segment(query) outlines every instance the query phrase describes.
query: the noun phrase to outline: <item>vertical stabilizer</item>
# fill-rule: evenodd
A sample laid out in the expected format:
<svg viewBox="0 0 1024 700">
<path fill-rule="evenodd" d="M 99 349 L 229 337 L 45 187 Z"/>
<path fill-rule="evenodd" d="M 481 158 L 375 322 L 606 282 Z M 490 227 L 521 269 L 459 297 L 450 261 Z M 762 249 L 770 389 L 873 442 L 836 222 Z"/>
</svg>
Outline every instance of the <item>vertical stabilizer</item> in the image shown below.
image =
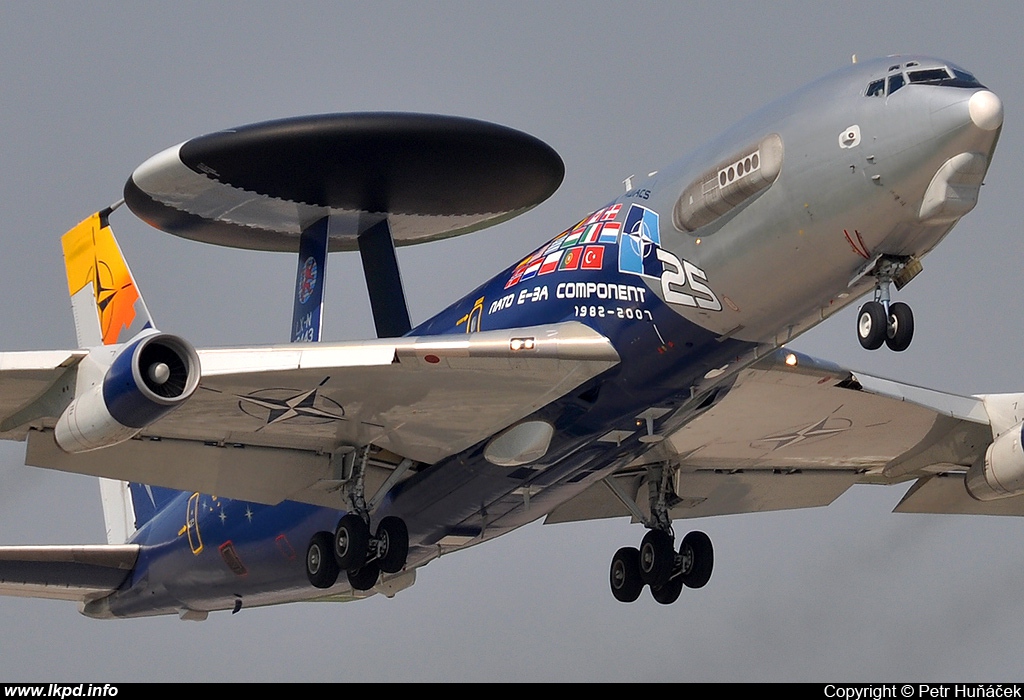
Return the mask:
<svg viewBox="0 0 1024 700">
<path fill-rule="evenodd" d="M 108 544 L 124 544 L 135 530 L 135 517 L 131 493 L 128 482 L 104 478 L 100 478 L 99 483 L 107 540 Z"/>
<path fill-rule="evenodd" d="M 108 544 L 123 544 L 128 542 L 133 534 L 155 516 L 183 492 L 161 487 L 104 478 L 99 478 L 102 505 Z"/>
<path fill-rule="evenodd" d="M 107 221 L 110 208 L 96 213 L 81 222 L 61 238 L 78 342 L 80 347 L 117 344 L 126 341 L 145 328 L 153 326 L 152 320 Z"/>
<path fill-rule="evenodd" d="M 61 239 L 78 345 L 83 348 L 124 343 L 146 328 L 155 326 L 108 222 L 110 207 L 90 216 L 66 233 Z M 147 518 L 140 518 L 133 501 L 132 485 L 127 482 L 100 478 L 100 492 L 108 544 L 123 544 Z"/>
</svg>

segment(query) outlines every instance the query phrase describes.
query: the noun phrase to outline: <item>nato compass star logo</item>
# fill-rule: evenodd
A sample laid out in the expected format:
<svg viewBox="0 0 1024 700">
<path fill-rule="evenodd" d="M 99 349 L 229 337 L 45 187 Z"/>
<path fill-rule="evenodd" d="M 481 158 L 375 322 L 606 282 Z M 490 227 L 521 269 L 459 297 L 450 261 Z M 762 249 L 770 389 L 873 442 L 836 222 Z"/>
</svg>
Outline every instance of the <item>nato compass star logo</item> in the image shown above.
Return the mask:
<svg viewBox="0 0 1024 700">
<path fill-rule="evenodd" d="M 306 425 L 323 424 L 344 419 L 344 409 L 339 403 L 318 393 L 319 388 L 328 380 L 326 378 L 319 386 L 311 390 L 298 392 L 294 389 L 280 388 L 262 389 L 243 396 L 239 396 L 239 409 L 246 414 L 265 422 L 259 430 L 278 423 L 291 422 Z"/>
<path fill-rule="evenodd" d="M 663 266 L 657 256 L 657 250 L 660 244 L 659 214 L 654 211 L 633 203 L 626 215 L 619 246 L 619 272 L 652 277 L 660 277 L 663 271 Z"/>
<path fill-rule="evenodd" d="M 838 418 L 829 416 L 815 423 L 792 430 L 786 431 L 763 437 L 751 443 L 754 448 L 769 446 L 772 452 L 783 448 L 802 443 L 818 438 L 824 439 L 849 430 L 852 426 L 852 421 L 845 418 Z"/>
</svg>

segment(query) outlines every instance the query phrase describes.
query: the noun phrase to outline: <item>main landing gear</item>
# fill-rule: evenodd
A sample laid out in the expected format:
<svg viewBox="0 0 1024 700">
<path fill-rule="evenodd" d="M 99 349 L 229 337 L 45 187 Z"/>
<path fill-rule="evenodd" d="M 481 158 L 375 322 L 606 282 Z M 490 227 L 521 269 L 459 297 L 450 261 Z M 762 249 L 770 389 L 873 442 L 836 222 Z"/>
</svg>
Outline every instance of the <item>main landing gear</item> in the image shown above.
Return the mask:
<svg viewBox="0 0 1024 700">
<path fill-rule="evenodd" d="M 333 535 L 325 531 L 317 532 L 311 539 L 307 547 L 306 570 L 310 583 L 317 588 L 329 588 L 334 585 L 341 571 L 345 571 L 351 586 L 358 591 L 370 590 L 377 582 L 380 573 L 397 573 L 404 568 L 408 554 L 409 542 L 407 527 L 402 519 L 392 516 L 385 517 L 378 524 L 375 535 L 371 536 L 369 526 L 361 515 L 351 512 L 341 518 Z"/>
<path fill-rule="evenodd" d="M 369 518 L 363 493 L 363 475 L 365 468 L 365 453 L 362 463 L 356 466 L 347 492 L 352 505 L 351 510 L 340 519 L 333 534 L 323 531 L 315 533 L 307 546 L 306 571 L 310 583 L 317 588 L 329 588 L 334 585 L 341 571 L 345 570 L 350 586 L 359 592 L 373 589 L 381 573 L 397 573 L 405 567 L 409 549 L 409 538 L 407 526 L 403 520 L 394 516 L 386 516 L 378 523 L 375 534 L 371 535 Z"/>
<path fill-rule="evenodd" d="M 876 281 L 874 300 L 867 302 L 862 306 L 858 315 L 857 326 L 858 338 L 863 348 L 870 350 L 876 350 L 884 344 L 894 351 L 900 352 L 906 350 L 912 341 L 914 330 L 914 321 L 912 311 L 907 304 L 900 302 L 890 302 L 890 284 L 895 284 L 899 290 L 921 271 L 920 262 L 913 258 L 897 258 L 881 257 L 876 265 L 874 274 Z"/>
<path fill-rule="evenodd" d="M 638 599 L 645 585 L 650 587 L 652 595 L 657 602 L 666 605 L 673 603 L 678 599 L 684 586 L 695 589 L 705 586 L 711 577 L 714 561 L 713 547 L 710 539 L 704 532 L 694 531 L 686 535 L 676 551 L 667 502 L 670 489 L 668 483 L 670 470 L 662 467 L 651 468 L 649 479 L 652 518 L 646 523 L 650 529 L 641 542 L 640 548 L 628 547 L 619 549 L 613 557 L 610 569 L 610 586 L 614 597 L 621 602 L 633 602 Z"/>
<path fill-rule="evenodd" d="M 610 583 L 613 596 L 621 602 L 632 602 L 638 599 L 644 586 L 648 585 L 655 600 L 664 605 L 672 604 L 678 599 L 684 586 L 690 588 L 701 588 L 709 582 L 713 567 L 713 547 L 710 539 L 704 532 L 692 531 L 684 537 L 677 552 L 674 547 L 672 533 L 652 529 L 645 536 L 640 548 L 626 547 L 617 551 L 612 560 L 610 571 Z"/>
</svg>

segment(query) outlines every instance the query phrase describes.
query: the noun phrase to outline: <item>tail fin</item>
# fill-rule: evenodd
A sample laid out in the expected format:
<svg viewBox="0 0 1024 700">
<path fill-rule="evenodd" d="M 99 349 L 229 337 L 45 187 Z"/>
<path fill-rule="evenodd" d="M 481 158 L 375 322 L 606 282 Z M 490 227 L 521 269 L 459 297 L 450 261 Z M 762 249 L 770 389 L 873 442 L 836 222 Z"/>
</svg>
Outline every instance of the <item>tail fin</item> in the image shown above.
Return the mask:
<svg viewBox="0 0 1024 700">
<path fill-rule="evenodd" d="M 132 534 L 152 518 L 182 492 L 166 488 L 104 478 L 99 478 L 100 490 L 105 525 L 108 544 L 123 544 L 128 542 Z"/>
<path fill-rule="evenodd" d="M 155 326 L 108 222 L 111 207 L 90 216 L 66 233 L 61 239 L 69 290 L 79 346 L 85 348 L 126 342 L 143 329 Z M 108 544 L 122 544 L 176 493 L 161 488 L 155 497 L 149 487 L 139 484 L 100 478 L 100 490 Z"/>
<path fill-rule="evenodd" d="M 137 529 L 132 504 L 132 495 L 129 489 L 129 483 L 101 477 L 99 481 L 102 507 L 108 544 L 122 544 L 127 543 L 130 536 Z"/>
<path fill-rule="evenodd" d="M 147 327 L 155 326 L 106 219 L 113 209 L 109 208 L 94 214 L 81 222 L 61 238 L 78 342 L 80 347 L 117 344 L 126 341 Z"/>
</svg>

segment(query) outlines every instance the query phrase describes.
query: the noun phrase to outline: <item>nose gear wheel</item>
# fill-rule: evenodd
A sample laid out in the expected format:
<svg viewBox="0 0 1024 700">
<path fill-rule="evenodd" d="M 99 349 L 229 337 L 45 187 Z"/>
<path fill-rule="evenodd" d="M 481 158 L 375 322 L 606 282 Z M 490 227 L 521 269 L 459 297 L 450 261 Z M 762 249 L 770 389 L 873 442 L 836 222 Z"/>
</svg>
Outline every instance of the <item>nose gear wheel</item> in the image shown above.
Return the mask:
<svg viewBox="0 0 1024 700">
<path fill-rule="evenodd" d="M 890 286 L 895 285 L 899 290 L 921 271 L 920 262 L 912 257 L 881 256 L 878 260 L 871 273 L 875 278 L 874 300 L 864 303 L 859 312 L 857 322 L 858 339 L 862 347 L 868 350 L 876 350 L 884 344 L 892 350 L 898 352 L 906 350 L 912 341 L 914 330 L 913 314 L 909 306 L 902 302 L 890 302 Z"/>
</svg>

